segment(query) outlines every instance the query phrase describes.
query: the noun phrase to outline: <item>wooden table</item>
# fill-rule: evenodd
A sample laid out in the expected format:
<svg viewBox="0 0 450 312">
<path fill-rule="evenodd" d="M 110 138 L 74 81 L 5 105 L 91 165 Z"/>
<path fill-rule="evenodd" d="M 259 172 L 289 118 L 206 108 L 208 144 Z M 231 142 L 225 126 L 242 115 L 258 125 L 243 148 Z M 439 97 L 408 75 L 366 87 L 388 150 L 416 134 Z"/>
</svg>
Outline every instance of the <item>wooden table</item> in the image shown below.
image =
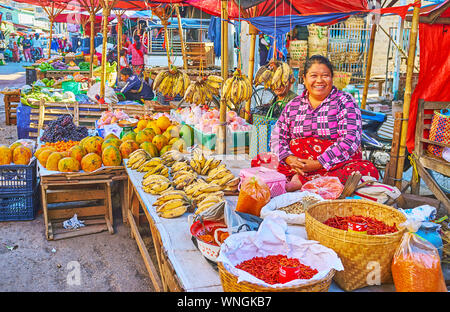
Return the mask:
<svg viewBox="0 0 450 312">
<path fill-rule="evenodd" d="M 217 269 L 206 260 L 191 240 L 190 228 L 187 217 L 192 213 L 186 213 L 180 217 L 172 219 L 160 218 L 152 205 L 158 197 L 144 192 L 141 185 L 142 177 L 146 173 L 142 173 L 126 168 L 129 177 L 128 182 L 128 223 L 130 227 L 131 235 L 136 241 L 147 269 L 155 291 L 219 292 L 223 291 Z M 148 222 L 157 256 L 157 264 L 152 262 L 138 229 L 138 225 L 142 222 Z M 227 156 L 227 162 L 227 166 L 235 175 L 239 174 L 240 168 L 250 167 L 250 160 L 245 160 L 241 154 L 231 157 Z M 236 205 L 238 196 L 227 196 L 226 199 L 229 204 Z"/>
</svg>

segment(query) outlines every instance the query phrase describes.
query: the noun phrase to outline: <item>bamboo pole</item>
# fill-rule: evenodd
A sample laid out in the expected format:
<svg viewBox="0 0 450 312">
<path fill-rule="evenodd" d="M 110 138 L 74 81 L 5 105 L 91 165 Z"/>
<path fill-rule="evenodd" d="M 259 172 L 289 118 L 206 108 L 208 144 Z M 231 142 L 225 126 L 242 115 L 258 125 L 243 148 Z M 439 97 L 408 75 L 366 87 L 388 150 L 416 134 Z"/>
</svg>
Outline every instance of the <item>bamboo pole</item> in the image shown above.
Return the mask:
<svg viewBox="0 0 450 312">
<path fill-rule="evenodd" d="M 374 23 L 372 26 L 371 33 L 369 49 L 368 54 L 368 58 L 367 62 L 365 80 L 362 98 L 361 105 L 361 109 L 365 109 L 366 107 L 367 98 L 368 92 L 368 88 L 370 83 L 371 71 L 373 59 L 374 46 L 375 40 L 375 36 L 377 29 L 377 25 Z"/>
<path fill-rule="evenodd" d="M 179 5 L 175 5 L 175 8 L 177 16 L 179 29 L 180 38 L 181 48 L 183 59 L 183 66 L 186 71 L 188 69 L 187 64 L 186 48 L 185 45 L 183 34 L 183 30 L 182 26 L 180 13 L 179 9 Z"/>
<path fill-rule="evenodd" d="M 122 17 L 125 12 L 126 11 L 116 11 L 116 17 L 118 22 L 117 29 L 117 63 L 118 73 L 120 76 L 120 55 L 122 48 L 122 35 L 123 19 Z"/>
<path fill-rule="evenodd" d="M 100 93 L 100 97 L 104 99 L 105 91 L 107 74 L 106 70 L 107 54 L 107 46 L 108 24 L 108 19 L 110 15 L 112 9 L 117 1 L 118 0 L 101 0 L 101 3 L 103 11 L 103 31 L 102 54 L 102 59 L 101 63 L 102 69 L 102 75 Z"/>
<path fill-rule="evenodd" d="M 89 75 L 92 79 L 93 77 L 94 55 L 95 51 L 95 14 L 94 10 L 91 10 L 90 13 L 90 59 L 90 73 Z"/>
<path fill-rule="evenodd" d="M 412 80 L 414 69 L 415 58 L 418 32 L 419 19 L 420 13 L 421 1 L 419 0 L 417 6 L 414 6 L 410 35 L 408 56 L 407 63 L 406 77 L 404 97 L 403 110 L 403 116 L 401 132 L 401 138 L 400 143 L 399 156 L 397 160 L 396 183 L 397 188 L 401 189 L 402 183 L 403 171 L 406 146 L 406 137 L 408 125 L 408 120 L 411 101 L 412 89 Z"/>
<path fill-rule="evenodd" d="M 221 49 L 221 64 L 222 76 L 225 81 L 228 77 L 228 22 L 226 21 L 228 18 L 227 4 L 227 0 L 221 0 L 221 42 L 222 40 Z M 226 101 L 223 96 L 220 101 L 220 105 L 219 120 L 220 124 L 218 129 L 218 133 L 216 143 L 216 152 L 219 154 L 226 154 Z"/>
<path fill-rule="evenodd" d="M 251 37 L 250 40 L 250 48 L 249 61 L 248 76 L 250 81 L 253 82 L 253 78 L 255 62 L 255 58 L 256 36 L 258 32 L 258 31 L 254 26 L 249 23 L 249 33 Z M 247 122 L 249 121 L 250 117 L 251 102 L 251 98 L 246 102 L 245 107 L 245 115 L 244 115 Z"/>
<path fill-rule="evenodd" d="M 168 28 L 167 29 L 168 23 L 168 21 L 165 17 L 164 20 L 162 18 L 161 23 L 163 24 L 164 28 L 164 35 L 166 46 L 165 45 L 168 62 L 169 71 L 170 69 L 171 61 L 170 56 L 169 45 Z"/>
</svg>

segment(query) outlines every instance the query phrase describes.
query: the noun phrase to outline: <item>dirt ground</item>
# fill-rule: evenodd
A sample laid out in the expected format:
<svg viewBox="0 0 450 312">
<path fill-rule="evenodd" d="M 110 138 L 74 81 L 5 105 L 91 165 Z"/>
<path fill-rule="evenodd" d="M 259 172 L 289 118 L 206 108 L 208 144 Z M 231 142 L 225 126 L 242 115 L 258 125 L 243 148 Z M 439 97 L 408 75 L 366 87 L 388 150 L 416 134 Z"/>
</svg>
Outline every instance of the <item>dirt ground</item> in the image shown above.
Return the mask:
<svg viewBox="0 0 450 312">
<path fill-rule="evenodd" d="M 152 291 L 151 282 L 135 241 L 130 236 L 128 226 L 123 224 L 120 204 L 114 204 L 113 209 L 115 234 L 105 232 L 55 241 L 47 241 L 45 237 L 44 220 L 41 212 L 34 221 L 9 222 L 0 222 L 0 292 L 147 292 Z M 0 68 L 0 89 L 18 87 L 25 85 L 25 72 L 20 72 L 20 65 L 15 72 L 7 72 L 4 67 Z M 3 102 L 0 94 L 0 144 L 9 144 L 17 140 L 17 133 L 16 126 L 6 126 Z M 148 234 L 149 230 L 142 227 L 143 239 L 151 247 L 151 238 Z M 120 203 L 117 195 L 113 203 Z M 150 254 L 154 256 L 154 250 L 150 249 Z M 12 71 L 16 69 L 7 68 Z"/>
</svg>

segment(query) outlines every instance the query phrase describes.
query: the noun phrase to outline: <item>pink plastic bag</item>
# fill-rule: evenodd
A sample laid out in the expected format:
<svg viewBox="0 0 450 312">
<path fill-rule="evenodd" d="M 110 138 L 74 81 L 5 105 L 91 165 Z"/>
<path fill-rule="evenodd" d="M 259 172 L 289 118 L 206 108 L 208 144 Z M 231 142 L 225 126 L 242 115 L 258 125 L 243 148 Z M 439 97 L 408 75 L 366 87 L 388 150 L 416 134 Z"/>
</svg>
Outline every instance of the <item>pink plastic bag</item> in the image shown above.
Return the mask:
<svg viewBox="0 0 450 312">
<path fill-rule="evenodd" d="M 340 181 L 337 177 L 333 177 L 323 176 L 310 181 L 306 183 L 302 186 L 302 191 L 308 191 L 320 195 L 323 199 L 330 200 L 336 199 L 340 196 L 344 189 L 344 187 Z"/>
</svg>

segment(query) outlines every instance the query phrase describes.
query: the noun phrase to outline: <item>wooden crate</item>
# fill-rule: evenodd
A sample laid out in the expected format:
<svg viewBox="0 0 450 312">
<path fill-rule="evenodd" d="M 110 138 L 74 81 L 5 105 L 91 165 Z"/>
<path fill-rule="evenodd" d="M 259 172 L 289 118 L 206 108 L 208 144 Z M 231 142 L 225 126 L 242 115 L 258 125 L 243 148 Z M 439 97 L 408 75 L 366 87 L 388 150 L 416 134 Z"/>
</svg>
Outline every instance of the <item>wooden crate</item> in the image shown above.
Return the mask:
<svg viewBox="0 0 450 312">
<path fill-rule="evenodd" d="M 4 100 L 3 98 L 5 110 L 5 121 L 6 125 L 16 125 L 17 123 L 17 106 L 19 105 L 20 101 L 20 90 L 15 90 L 11 91 L 4 91 L 0 92 L 4 95 Z"/>
<path fill-rule="evenodd" d="M 206 68 L 213 67 L 215 63 L 214 44 L 211 42 L 186 42 L 186 56 L 188 64 L 188 68 L 200 68 L 200 62 L 203 62 L 203 67 Z"/>
<path fill-rule="evenodd" d="M 108 167 L 93 173 L 80 173 L 60 174 L 41 176 L 41 196 L 45 227 L 45 231 L 47 240 L 55 240 L 96 233 L 107 231 L 111 234 L 114 234 L 113 225 L 112 203 L 111 194 L 111 184 L 115 181 L 122 181 L 124 190 L 120 193 L 127 194 L 127 177 L 125 169 L 122 165 L 118 167 Z M 62 225 L 64 221 L 71 218 L 77 213 L 78 220 L 85 221 L 86 226 L 75 230 L 65 229 Z M 122 195 L 121 200 L 123 212 L 127 207 L 127 199 Z"/>
</svg>

